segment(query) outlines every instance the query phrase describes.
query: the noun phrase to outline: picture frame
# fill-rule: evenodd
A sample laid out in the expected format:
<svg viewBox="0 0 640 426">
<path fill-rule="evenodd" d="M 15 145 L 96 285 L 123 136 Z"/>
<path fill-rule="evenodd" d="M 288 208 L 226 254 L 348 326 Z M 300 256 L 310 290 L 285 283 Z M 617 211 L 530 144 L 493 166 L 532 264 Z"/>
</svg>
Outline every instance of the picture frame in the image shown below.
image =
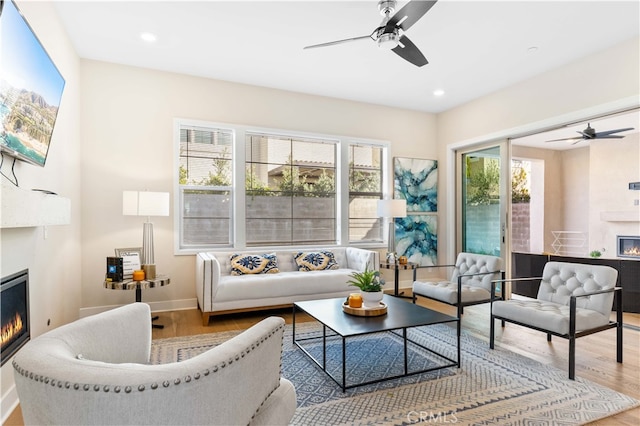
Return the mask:
<svg viewBox="0 0 640 426">
<path fill-rule="evenodd" d="M 141 268 L 142 247 L 132 247 L 130 248 L 116 248 L 115 253 L 116 257 L 121 257 L 123 260 L 123 278 L 128 279 L 133 278 L 133 271 L 142 269 Z"/>
</svg>

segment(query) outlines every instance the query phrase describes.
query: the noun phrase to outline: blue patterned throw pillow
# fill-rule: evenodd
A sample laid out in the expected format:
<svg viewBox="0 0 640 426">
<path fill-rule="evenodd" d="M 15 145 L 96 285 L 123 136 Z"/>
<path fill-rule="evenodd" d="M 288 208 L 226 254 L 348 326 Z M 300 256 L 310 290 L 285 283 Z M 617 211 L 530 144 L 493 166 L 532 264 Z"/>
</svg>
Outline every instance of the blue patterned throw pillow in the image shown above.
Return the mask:
<svg viewBox="0 0 640 426">
<path fill-rule="evenodd" d="M 231 268 L 230 275 L 258 274 L 277 273 L 279 272 L 277 260 L 275 253 L 271 253 L 267 254 L 232 254 L 230 257 Z"/>
<path fill-rule="evenodd" d="M 333 253 L 329 251 L 322 251 L 318 252 L 300 252 L 295 255 L 294 258 L 299 271 L 311 271 L 320 270 L 339 269 L 339 266 L 336 261 Z"/>
</svg>

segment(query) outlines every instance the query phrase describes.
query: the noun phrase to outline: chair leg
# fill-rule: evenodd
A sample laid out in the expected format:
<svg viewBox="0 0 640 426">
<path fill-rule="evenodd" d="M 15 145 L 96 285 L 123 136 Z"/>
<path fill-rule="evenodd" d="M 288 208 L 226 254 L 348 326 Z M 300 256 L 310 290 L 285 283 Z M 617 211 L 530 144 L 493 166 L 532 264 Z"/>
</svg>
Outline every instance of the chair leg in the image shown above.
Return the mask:
<svg viewBox="0 0 640 426">
<path fill-rule="evenodd" d="M 491 315 L 490 318 L 490 339 L 489 341 L 490 345 L 490 349 L 494 349 L 495 326 L 495 321 L 493 315 Z M 502 322 L 504 325 L 504 320 Z"/>
<path fill-rule="evenodd" d="M 571 336 L 569 339 L 569 379 L 571 380 L 575 380 L 575 343 L 576 345 L 575 337 Z"/>
<path fill-rule="evenodd" d="M 618 322 L 617 327 L 617 362 L 622 364 L 623 360 L 623 331 L 622 322 Z"/>
<path fill-rule="evenodd" d="M 623 321 L 622 298 L 621 300 L 622 293 L 620 288 L 617 292 L 617 298 L 618 302 L 616 310 L 617 332 L 617 362 L 622 364 L 623 360 Z"/>
</svg>

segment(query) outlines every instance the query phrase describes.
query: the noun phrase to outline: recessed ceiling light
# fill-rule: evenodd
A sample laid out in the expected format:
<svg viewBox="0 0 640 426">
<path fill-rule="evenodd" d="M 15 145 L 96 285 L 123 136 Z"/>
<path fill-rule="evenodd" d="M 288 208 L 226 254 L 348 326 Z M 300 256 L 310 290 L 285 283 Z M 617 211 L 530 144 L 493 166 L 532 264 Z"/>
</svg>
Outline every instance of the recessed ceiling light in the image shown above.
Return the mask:
<svg viewBox="0 0 640 426">
<path fill-rule="evenodd" d="M 157 39 L 156 35 L 150 32 L 142 32 L 141 34 L 140 32 L 140 37 L 143 41 L 151 43 L 155 42 Z"/>
<path fill-rule="evenodd" d="M 445 93 L 446 92 L 442 89 L 436 89 L 438 90 L 434 90 L 433 93 L 434 96 L 443 96 Z"/>
</svg>

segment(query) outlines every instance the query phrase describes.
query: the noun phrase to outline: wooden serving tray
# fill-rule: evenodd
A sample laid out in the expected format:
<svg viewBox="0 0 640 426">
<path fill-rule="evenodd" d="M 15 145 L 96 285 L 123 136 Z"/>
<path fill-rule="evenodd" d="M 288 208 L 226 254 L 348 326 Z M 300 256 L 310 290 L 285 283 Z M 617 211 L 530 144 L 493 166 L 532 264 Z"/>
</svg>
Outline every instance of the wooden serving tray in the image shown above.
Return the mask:
<svg viewBox="0 0 640 426">
<path fill-rule="evenodd" d="M 370 308 L 363 308 L 365 307 L 357 308 L 353 308 L 348 305 L 348 302 L 344 302 L 342 306 L 344 312 L 351 315 L 360 316 L 379 316 L 387 314 L 387 306 L 384 302 L 380 302 L 380 307 Z"/>
</svg>

